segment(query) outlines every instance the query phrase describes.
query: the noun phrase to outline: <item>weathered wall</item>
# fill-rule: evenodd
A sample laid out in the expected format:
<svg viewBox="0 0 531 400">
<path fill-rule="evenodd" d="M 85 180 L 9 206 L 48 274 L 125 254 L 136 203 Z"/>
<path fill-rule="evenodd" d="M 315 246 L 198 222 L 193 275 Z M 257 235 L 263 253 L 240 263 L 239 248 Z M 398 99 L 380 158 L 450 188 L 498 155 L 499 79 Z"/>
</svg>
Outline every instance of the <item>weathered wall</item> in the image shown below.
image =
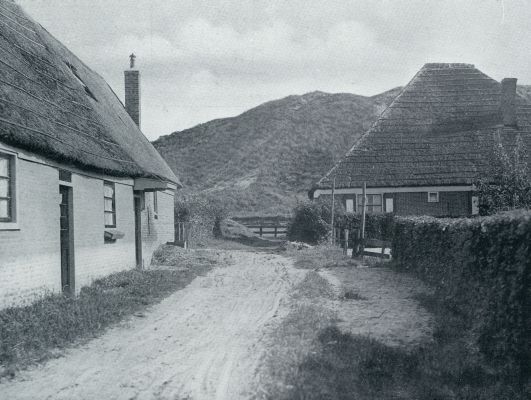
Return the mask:
<svg viewBox="0 0 531 400">
<path fill-rule="evenodd" d="M 174 192 L 170 190 L 157 192 L 158 202 L 158 212 L 155 216 L 154 207 L 154 192 L 145 192 L 145 207 L 141 214 L 142 220 L 142 251 L 143 265 L 148 266 L 151 262 L 153 252 L 162 244 L 175 241 L 174 212 Z"/>
<path fill-rule="evenodd" d="M 428 202 L 428 191 L 424 192 L 403 192 L 393 193 L 385 192 L 383 193 L 384 212 L 385 210 L 385 198 L 393 198 L 393 213 L 399 215 L 419 215 L 442 216 L 466 216 L 472 214 L 472 196 L 470 191 L 439 191 L 439 202 Z M 346 199 L 356 199 L 355 194 L 339 194 L 334 197 L 346 208 Z M 322 199 L 331 199 L 329 194 L 319 196 Z"/>
<path fill-rule="evenodd" d="M 427 202 L 428 192 L 418 192 L 416 193 L 397 193 L 393 194 L 395 207 L 395 214 L 402 215 L 419 215 L 442 216 L 466 216 L 471 214 L 471 192 L 439 192 L 439 202 Z"/>
<path fill-rule="evenodd" d="M 135 252 L 135 235 L 133 197 L 133 190 L 131 186 L 115 182 L 116 220 L 116 228 L 113 229 L 124 233 L 124 237 L 111 243 L 104 243 L 104 233 L 105 229 L 104 216 L 103 180 L 79 175 L 73 175 L 73 188 L 75 259 L 75 273 L 77 291 L 81 286 L 88 285 L 95 279 L 111 273 L 136 267 Z"/>
<path fill-rule="evenodd" d="M 19 304 L 33 299 L 47 290 L 56 291 L 61 290 L 61 276 L 59 246 L 59 210 L 58 171 L 54 168 L 18 159 L 16 176 L 18 189 L 17 197 L 18 219 L 18 230 L 0 230 L 0 308 L 12 304 Z"/>
<path fill-rule="evenodd" d="M 16 196 L 18 214 L 17 229 L 3 230 L 0 226 L 0 308 L 12 305 L 27 303 L 46 292 L 57 292 L 61 290 L 61 272 L 59 222 L 59 176 L 57 168 L 40 163 L 18 158 L 16 170 L 17 191 Z M 93 279 L 118 271 L 135 267 L 135 236 L 132 180 L 115 180 L 117 225 L 116 229 L 124 233 L 124 237 L 113 243 L 104 243 L 103 188 L 103 179 L 72 173 L 74 229 L 74 239 L 75 285 L 78 292 L 82 286 L 92 283 Z"/>
</svg>

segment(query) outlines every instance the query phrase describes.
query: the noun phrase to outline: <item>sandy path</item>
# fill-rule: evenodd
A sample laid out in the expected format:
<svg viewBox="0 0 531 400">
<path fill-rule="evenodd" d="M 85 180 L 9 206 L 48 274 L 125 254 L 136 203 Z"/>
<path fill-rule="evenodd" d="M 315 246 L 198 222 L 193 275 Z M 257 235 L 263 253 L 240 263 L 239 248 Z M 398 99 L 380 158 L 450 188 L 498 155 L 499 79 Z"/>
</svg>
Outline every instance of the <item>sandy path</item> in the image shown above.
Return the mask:
<svg viewBox="0 0 531 400">
<path fill-rule="evenodd" d="M 146 313 L 144 318 L 135 317 L 83 346 L 68 351 L 65 356 L 23 373 L 13 381 L 0 385 L 0 399 L 178 399 L 190 397 L 194 399 L 244 399 L 252 388 L 259 358 L 263 352 L 262 339 L 267 327 L 275 324 L 288 311 L 282 300 L 286 297 L 292 284 L 302 278 L 303 272 L 292 267 L 291 262 L 284 257 L 260 253 L 234 251 L 232 255 L 236 263 L 227 267 L 214 269 L 209 275 L 195 279 L 188 287 L 169 297 Z"/>
</svg>

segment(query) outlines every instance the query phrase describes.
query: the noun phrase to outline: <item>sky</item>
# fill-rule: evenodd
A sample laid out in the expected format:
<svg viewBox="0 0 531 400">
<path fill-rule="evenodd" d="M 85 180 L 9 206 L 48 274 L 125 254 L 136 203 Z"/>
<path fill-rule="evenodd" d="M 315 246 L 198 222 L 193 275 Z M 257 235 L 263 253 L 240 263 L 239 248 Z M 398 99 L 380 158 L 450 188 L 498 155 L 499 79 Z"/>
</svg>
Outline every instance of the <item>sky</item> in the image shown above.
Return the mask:
<svg viewBox="0 0 531 400">
<path fill-rule="evenodd" d="M 129 54 L 136 53 L 142 81 L 142 131 L 151 139 L 218 118 L 234 116 L 261 103 L 294 94 L 302 94 L 316 90 L 333 93 L 342 92 L 371 95 L 406 84 L 425 62 L 470 62 L 493 78 L 516 77 L 522 85 L 531 83 L 531 1 L 522 0 L 258 0 L 15 0 L 35 19 L 87 64 L 105 78 L 123 101 L 123 70 L 129 67 Z"/>
</svg>

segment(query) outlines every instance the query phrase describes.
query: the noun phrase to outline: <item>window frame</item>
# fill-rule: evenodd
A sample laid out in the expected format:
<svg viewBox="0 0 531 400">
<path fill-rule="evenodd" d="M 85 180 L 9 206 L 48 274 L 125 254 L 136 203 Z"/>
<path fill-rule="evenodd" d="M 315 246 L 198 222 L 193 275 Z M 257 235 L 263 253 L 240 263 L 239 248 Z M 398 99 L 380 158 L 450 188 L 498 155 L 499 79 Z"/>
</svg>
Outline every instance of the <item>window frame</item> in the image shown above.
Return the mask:
<svg viewBox="0 0 531 400">
<path fill-rule="evenodd" d="M 439 203 L 439 192 L 428 192 L 427 197 L 427 202 L 430 203 Z M 429 196 L 433 194 L 436 194 L 436 198 L 435 200 L 431 200 L 431 196 Z"/>
<path fill-rule="evenodd" d="M 384 212 L 383 201 L 383 193 L 370 193 L 366 195 L 367 199 L 367 203 L 365 204 L 367 213 L 375 214 Z M 357 209 L 361 212 L 363 208 L 363 194 L 357 194 Z M 373 200 L 369 202 L 369 198 L 373 199 L 377 196 L 380 200 L 378 204 L 374 204 Z M 379 208 L 379 211 L 375 211 L 374 208 Z"/>
<path fill-rule="evenodd" d="M 345 201 L 345 209 L 347 213 L 355 213 L 356 211 L 356 203 L 355 199 L 351 198 L 347 198 Z M 349 210 L 349 204 L 353 205 L 352 206 L 352 210 Z"/>
<path fill-rule="evenodd" d="M 105 228 L 116 228 L 117 223 L 116 219 L 116 186 L 114 182 L 108 181 L 104 181 L 103 193 L 104 201 L 104 222 Z M 112 210 L 110 211 L 106 210 L 105 203 L 106 199 L 111 199 L 112 201 Z M 105 218 L 107 214 L 112 214 L 113 218 L 113 224 L 109 225 L 106 222 L 106 218 Z M 113 193 L 112 192 L 112 197 L 106 196 L 106 194 L 105 190 L 106 186 L 112 187 Z"/>
<path fill-rule="evenodd" d="M 5 152 L 0 149 L 0 158 L 8 161 L 8 176 L 1 176 L 0 180 L 5 180 L 8 182 L 7 186 L 8 190 L 7 197 L 1 196 L 0 200 L 7 200 L 8 204 L 8 212 L 9 216 L 5 218 L 0 218 L 0 230 L 4 226 L 12 225 L 16 223 L 17 219 L 16 206 L 17 197 L 16 182 L 16 155 L 12 153 Z"/>
</svg>

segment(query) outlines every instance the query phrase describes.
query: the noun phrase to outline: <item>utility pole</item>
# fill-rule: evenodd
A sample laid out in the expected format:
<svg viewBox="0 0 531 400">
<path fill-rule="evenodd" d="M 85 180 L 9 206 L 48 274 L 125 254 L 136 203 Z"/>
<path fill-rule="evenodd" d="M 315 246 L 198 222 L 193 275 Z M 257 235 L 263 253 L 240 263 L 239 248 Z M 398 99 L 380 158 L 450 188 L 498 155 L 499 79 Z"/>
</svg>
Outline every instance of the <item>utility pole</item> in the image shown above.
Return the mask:
<svg viewBox="0 0 531 400">
<path fill-rule="evenodd" d="M 336 179 L 335 175 L 333 179 L 332 194 L 332 198 L 331 217 L 331 231 L 332 233 L 331 242 L 333 246 L 335 243 L 335 235 L 334 222 L 335 206 L 334 208 L 335 202 L 335 191 Z"/>
</svg>

